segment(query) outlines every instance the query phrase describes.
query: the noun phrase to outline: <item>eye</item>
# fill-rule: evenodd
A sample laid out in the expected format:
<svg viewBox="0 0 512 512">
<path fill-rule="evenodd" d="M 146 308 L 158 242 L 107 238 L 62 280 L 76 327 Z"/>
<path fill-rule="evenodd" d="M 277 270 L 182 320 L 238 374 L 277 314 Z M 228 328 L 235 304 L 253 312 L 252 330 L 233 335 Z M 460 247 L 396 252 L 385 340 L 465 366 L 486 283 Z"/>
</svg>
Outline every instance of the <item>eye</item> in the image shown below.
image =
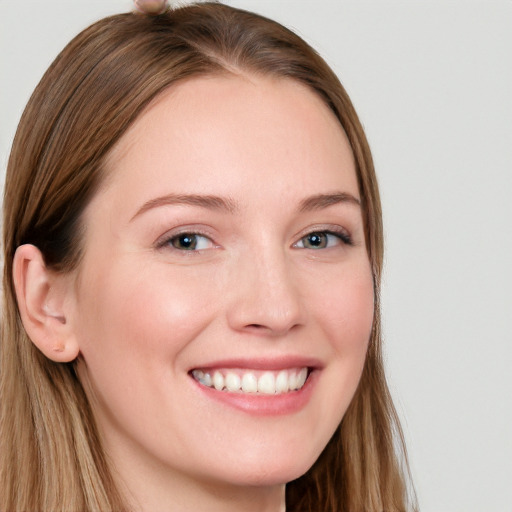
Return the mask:
<svg viewBox="0 0 512 512">
<path fill-rule="evenodd" d="M 295 245 L 295 247 L 316 250 L 334 247 L 341 244 L 352 245 L 352 241 L 349 235 L 342 233 L 337 233 L 329 231 L 316 231 L 308 234 L 300 239 Z"/>
<path fill-rule="evenodd" d="M 178 250 L 187 251 L 195 251 L 207 249 L 212 248 L 214 245 L 212 241 L 207 237 L 199 234 L 193 233 L 181 233 L 168 239 L 167 239 L 163 245 L 170 245 L 174 248 Z"/>
</svg>

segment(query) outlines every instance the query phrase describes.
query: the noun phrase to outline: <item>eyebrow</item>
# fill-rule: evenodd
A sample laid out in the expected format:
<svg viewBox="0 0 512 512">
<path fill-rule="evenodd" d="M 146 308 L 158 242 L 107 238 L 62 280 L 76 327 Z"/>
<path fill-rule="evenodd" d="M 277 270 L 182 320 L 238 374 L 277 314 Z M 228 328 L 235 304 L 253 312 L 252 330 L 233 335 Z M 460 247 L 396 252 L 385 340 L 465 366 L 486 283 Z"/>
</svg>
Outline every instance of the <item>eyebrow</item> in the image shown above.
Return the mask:
<svg viewBox="0 0 512 512">
<path fill-rule="evenodd" d="M 132 216 L 130 222 L 143 213 L 154 208 L 171 205 L 185 205 L 196 206 L 211 210 L 225 211 L 229 213 L 236 213 L 239 209 L 237 204 L 233 199 L 212 195 L 186 194 L 169 194 L 148 201 Z M 319 194 L 304 199 L 299 203 L 298 211 L 302 213 L 324 209 L 336 204 L 343 203 L 348 203 L 360 206 L 360 200 L 350 193 L 344 192 L 335 192 L 337 193 Z"/>
<path fill-rule="evenodd" d="M 341 203 L 347 203 L 356 205 L 360 207 L 361 205 L 360 200 L 350 193 L 344 192 L 337 192 L 329 194 L 320 194 L 309 197 L 303 200 L 300 204 L 298 209 L 300 213 L 319 210 L 327 208 L 330 206 Z"/>
<path fill-rule="evenodd" d="M 132 220 L 138 216 L 151 209 L 163 206 L 172 205 L 184 205 L 197 206 L 211 210 L 223 210 L 232 213 L 237 211 L 238 207 L 234 201 L 230 199 L 212 195 L 187 194 L 187 195 L 174 194 L 167 195 L 152 199 L 143 204 L 142 206 L 131 219 Z"/>
</svg>

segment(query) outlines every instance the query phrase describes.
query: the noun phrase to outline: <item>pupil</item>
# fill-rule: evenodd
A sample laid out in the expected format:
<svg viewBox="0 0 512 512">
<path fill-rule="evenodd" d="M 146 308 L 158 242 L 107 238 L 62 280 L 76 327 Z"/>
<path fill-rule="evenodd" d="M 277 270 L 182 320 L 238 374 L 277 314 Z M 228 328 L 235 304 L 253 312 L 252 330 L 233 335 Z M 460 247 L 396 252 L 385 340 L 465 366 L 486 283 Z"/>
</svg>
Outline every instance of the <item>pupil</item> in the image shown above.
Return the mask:
<svg viewBox="0 0 512 512">
<path fill-rule="evenodd" d="M 186 234 L 179 236 L 177 240 L 177 245 L 179 248 L 188 249 L 194 249 L 194 248 L 196 244 L 195 236 L 193 235 L 189 235 Z"/>
<path fill-rule="evenodd" d="M 314 233 L 314 234 L 309 235 L 308 240 L 309 245 L 313 247 L 320 247 L 324 245 L 324 235 L 318 233 Z"/>
</svg>

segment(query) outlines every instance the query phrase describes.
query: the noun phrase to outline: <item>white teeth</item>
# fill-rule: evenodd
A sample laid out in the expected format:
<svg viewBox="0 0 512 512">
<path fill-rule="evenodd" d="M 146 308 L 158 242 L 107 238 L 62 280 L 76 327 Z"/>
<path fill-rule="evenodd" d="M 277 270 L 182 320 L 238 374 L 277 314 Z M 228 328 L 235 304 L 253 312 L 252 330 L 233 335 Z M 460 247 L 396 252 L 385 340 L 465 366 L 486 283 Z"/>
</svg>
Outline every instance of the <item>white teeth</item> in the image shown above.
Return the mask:
<svg viewBox="0 0 512 512">
<path fill-rule="evenodd" d="M 222 374 L 218 371 L 216 371 L 213 376 L 213 385 L 216 389 L 220 391 L 224 388 L 224 378 Z"/>
<path fill-rule="evenodd" d="M 211 387 L 212 385 L 212 378 L 210 373 L 205 373 L 203 377 L 203 381 L 202 381 L 205 386 Z"/>
<path fill-rule="evenodd" d="M 197 369 L 192 371 L 192 375 L 196 381 L 207 387 L 212 387 L 219 391 L 251 393 L 268 394 L 282 394 L 301 389 L 304 385 L 308 376 L 308 369 L 304 367 L 286 370 L 281 370 L 277 372 L 270 371 L 228 370 L 216 370 L 212 375 L 210 372 Z"/>
<path fill-rule="evenodd" d="M 275 394 L 276 389 L 275 386 L 275 379 L 274 375 L 270 372 L 266 372 L 262 374 L 258 380 L 258 392 L 268 394 Z"/>
<path fill-rule="evenodd" d="M 228 391 L 235 392 L 240 390 L 241 381 L 240 377 L 236 374 L 231 372 L 228 372 L 225 378 L 225 386 Z"/>
<path fill-rule="evenodd" d="M 284 370 L 279 372 L 275 381 L 275 387 L 276 393 L 283 393 L 287 392 L 289 387 L 288 378 L 288 374 L 289 373 Z"/>
<path fill-rule="evenodd" d="M 289 389 L 292 390 L 296 390 L 297 388 L 297 375 L 294 371 L 289 377 Z"/>
<path fill-rule="evenodd" d="M 303 387 L 307 378 L 307 370 L 308 369 L 305 368 L 301 369 L 298 375 L 297 384 L 297 389 L 299 389 Z"/>
<path fill-rule="evenodd" d="M 242 379 L 241 388 L 243 392 L 252 393 L 254 393 L 258 391 L 258 382 L 254 374 L 249 372 L 243 375 Z"/>
</svg>

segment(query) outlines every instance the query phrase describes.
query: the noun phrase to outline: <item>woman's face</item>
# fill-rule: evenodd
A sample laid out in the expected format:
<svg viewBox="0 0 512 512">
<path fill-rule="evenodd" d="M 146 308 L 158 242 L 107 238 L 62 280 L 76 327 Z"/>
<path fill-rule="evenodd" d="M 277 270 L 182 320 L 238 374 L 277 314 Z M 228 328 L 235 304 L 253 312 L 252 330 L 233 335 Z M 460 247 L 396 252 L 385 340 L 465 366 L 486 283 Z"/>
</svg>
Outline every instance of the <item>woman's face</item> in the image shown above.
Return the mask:
<svg viewBox="0 0 512 512">
<path fill-rule="evenodd" d="M 76 281 L 75 330 L 81 352 L 79 375 L 89 397 L 107 449 L 121 477 L 128 481 L 146 475 L 242 485 L 275 485 L 297 478 L 313 464 L 337 427 L 355 391 L 363 366 L 373 318 L 373 283 L 365 243 L 354 160 L 345 135 L 333 114 L 314 93 L 295 82 L 250 76 L 198 78 L 181 83 L 160 96 L 121 139 L 108 158 L 105 182 L 85 211 L 85 252 Z"/>
</svg>

